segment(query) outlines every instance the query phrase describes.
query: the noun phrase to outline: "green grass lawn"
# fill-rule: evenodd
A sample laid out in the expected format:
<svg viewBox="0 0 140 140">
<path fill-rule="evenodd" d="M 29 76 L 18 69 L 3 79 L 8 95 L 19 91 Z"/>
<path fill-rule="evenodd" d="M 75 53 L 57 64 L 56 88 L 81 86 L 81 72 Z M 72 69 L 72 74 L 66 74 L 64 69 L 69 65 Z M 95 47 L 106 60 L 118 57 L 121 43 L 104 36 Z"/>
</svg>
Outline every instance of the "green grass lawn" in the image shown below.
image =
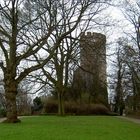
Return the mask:
<svg viewBox="0 0 140 140">
<path fill-rule="evenodd" d="M 22 122 L 17 124 L 6 124 L 0 123 L 0 140 L 140 140 L 140 124 L 137 124 L 124 120 L 115 117 L 101 116 L 69 116 L 65 117 L 51 116 L 41 116 L 39 117 L 29 117 L 21 118 Z"/>
</svg>

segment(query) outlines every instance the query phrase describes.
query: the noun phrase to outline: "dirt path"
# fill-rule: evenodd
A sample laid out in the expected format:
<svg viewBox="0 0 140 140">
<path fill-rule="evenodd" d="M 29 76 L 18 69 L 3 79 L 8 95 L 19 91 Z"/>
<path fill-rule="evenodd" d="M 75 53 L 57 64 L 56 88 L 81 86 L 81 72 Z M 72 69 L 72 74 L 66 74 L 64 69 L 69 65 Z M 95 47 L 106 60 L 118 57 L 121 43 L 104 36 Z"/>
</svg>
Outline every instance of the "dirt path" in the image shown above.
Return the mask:
<svg viewBox="0 0 140 140">
<path fill-rule="evenodd" d="M 115 116 L 118 118 L 130 121 L 135 123 L 140 124 L 140 119 L 131 118 L 122 116 Z M 0 118 L 0 123 L 6 119 L 7 118 Z M 23 115 L 22 117 L 24 117 Z M 27 117 L 26 115 L 25 117 Z M 29 117 L 29 116 L 28 115 L 28 117 Z M 20 116 L 20 118 L 21 118 L 21 117 Z"/>
<path fill-rule="evenodd" d="M 6 119 L 7 118 L 0 118 L 0 123 Z"/>
<path fill-rule="evenodd" d="M 19 120 L 20 118 L 29 117 L 39 117 L 37 116 L 18 116 Z M 4 118 L 0 118 L 0 123 L 3 122 L 6 118 L 5 116 Z"/>
<path fill-rule="evenodd" d="M 122 116 L 115 116 L 118 118 L 124 119 L 135 123 L 140 124 L 140 119 L 131 118 Z"/>
</svg>

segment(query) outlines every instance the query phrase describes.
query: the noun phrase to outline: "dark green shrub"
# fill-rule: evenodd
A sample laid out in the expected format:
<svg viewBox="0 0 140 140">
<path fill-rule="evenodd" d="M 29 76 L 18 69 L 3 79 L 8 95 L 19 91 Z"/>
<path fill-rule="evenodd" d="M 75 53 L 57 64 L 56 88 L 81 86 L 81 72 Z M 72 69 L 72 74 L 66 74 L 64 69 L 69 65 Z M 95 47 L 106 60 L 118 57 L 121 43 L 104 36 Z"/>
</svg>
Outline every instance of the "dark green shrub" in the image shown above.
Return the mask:
<svg viewBox="0 0 140 140">
<path fill-rule="evenodd" d="M 4 108 L 0 108 L 0 117 L 6 117 L 6 110 Z"/>
<path fill-rule="evenodd" d="M 34 107 L 34 111 L 39 111 L 43 108 L 43 104 L 41 98 L 42 97 L 36 97 L 33 101 Z"/>
</svg>

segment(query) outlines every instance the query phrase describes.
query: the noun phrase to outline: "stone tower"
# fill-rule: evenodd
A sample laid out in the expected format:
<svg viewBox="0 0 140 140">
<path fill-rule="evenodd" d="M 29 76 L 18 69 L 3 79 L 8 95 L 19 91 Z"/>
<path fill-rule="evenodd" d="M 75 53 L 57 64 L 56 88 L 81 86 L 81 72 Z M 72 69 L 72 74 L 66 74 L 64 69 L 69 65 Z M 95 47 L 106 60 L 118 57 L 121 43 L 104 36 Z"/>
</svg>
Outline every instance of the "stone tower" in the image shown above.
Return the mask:
<svg viewBox="0 0 140 140">
<path fill-rule="evenodd" d="M 74 87 L 77 87 L 76 83 L 77 84 L 79 83 L 78 87 L 79 86 L 81 86 L 80 91 L 81 92 L 85 94 L 88 94 L 89 96 L 88 98 L 93 102 L 98 103 L 102 103 L 106 105 L 108 104 L 108 100 L 106 76 L 106 47 L 105 49 L 106 41 L 106 36 L 102 34 L 98 33 L 94 33 L 88 32 L 86 33 L 88 34 L 82 33 L 80 40 L 80 62 L 81 60 L 80 68 L 77 69 L 74 74 Z"/>
</svg>

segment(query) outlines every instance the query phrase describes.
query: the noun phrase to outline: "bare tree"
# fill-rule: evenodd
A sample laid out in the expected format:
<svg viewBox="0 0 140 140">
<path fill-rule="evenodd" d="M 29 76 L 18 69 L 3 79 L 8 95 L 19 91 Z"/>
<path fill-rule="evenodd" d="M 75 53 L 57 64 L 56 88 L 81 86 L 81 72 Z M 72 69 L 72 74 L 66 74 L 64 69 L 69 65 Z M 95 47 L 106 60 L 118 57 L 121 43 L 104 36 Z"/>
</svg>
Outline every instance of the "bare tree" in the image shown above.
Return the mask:
<svg viewBox="0 0 140 140">
<path fill-rule="evenodd" d="M 20 86 L 18 88 L 18 93 L 16 99 L 17 107 L 17 111 L 18 115 L 30 115 L 31 113 L 31 109 L 32 101 L 31 97 L 30 90 L 23 89 L 25 88 L 25 86 L 28 88 L 28 85 L 26 84 L 29 84 L 24 82 L 25 85 L 23 86 L 20 84 Z"/>
<path fill-rule="evenodd" d="M 42 0 L 33 1 L 25 0 L 27 1 L 19 0 L 4 0 L 0 5 L 1 18 L 0 21 L 0 48 L 3 54 L 1 57 L 1 61 L 0 66 L 3 72 L 4 77 L 3 82 L 4 80 L 5 96 L 6 100 L 7 116 L 7 120 L 4 122 L 9 122 L 13 123 L 21 121 L 17 117 L 17 111 L 16 100 L 18 84 L 30 73 L 37 70 L 41 68 L 53 57 L 55 50 L 59 47 L 61 43 L 64 38 L 68 37 L 68 35 L 74 31 L 81 22 L 81 19 L 85 17 L 83 14 L 90 10 L 92 4 L 98 3 L 98 1 L 84 0 L 80 1 L 72 1 L 74 0 L 68 1 L 48 0 L 40 1 Z M 41 60 L 39 64 L 35 61 L 35 56 L 42 53 Z M 64 14 L 64 8 L 66 12 Z M 43 50 L 47 50 L 46 52 Z"/>
<path fill-rule="evenodd" d="M 69 80 L 69 76 L 71 68 L 75 62 L 77 57 L 78 55 L 79 57 L 79 47 L 78 49 L 80 35 L 82 34 L 80 33 L 87 30 L 92 27 L 90 27 L 91 23 L 96 23 L 97 25 L 97 20 L 100 12 L 105 9 L 106 5 L 103 5 L 105 1 L 89 1 L 91 0 L 83 1 L 70 1 L 64 0 L 66 1 L 61 1 L 57 2 L 57 5 L 62 5 L 63 7 L 59 6 L 61 7 L 56 6 L 55 9 L 58 9 L 59 13 L 57 13 L 56 20 L 57 21 L 61 20 L 62 23 L 61 26 L 55 28 L 56 32 L 57 33 L 52 36 L 53 39 L 51 43 L 54 44 L 57 39 L 61 35 L 68 32 L 70 33 L 58 44 L 58 48 L 57 49 L 54 53 L 54 55 L 49 63 L 44 67 L 42 67 L 42 71 L 47 78 L 46 82 L 41 78 L 42 83 L 47 84 L 48 84 L 53 87 L 56 91 L 58 96 L 58 111 L 59 115 L 64 115 L 64 108 L 63 101 L 64 95 L 68 86 Z M 39 64 L 41 62 L 41 58 L 39 60 L 37 56 L 35 56 Z M 49 48 L 42 48 L 47 52 L 49 52 Z M 38 74 L 37 78 L 40 77 Z"/>
<path fill-rule="evenodd" d="M 127 46 L 129 46 L 126 49 L 128 54 L 130 55 L 130 50 L 132 55 L 133 52 L 133 59 L 132 58 L 131 56 L 131 63 L 132 61 L 137 61 L 138 66 L 139 68 L 140 60 L 139 62 L 140 54 L 140 14 L 139 16 L 140 11 L 140 7 L 139 3 L 140 1 L 138 0 L 132 2 L 127 0 L 124 0 L 123 3 L 124 6 L 121 7 L 122 13 L 123 13 L 126 20 L 129 24 L 128 29 L 125 31 L 124 32 L 129 43 Z"/>
<path fill-rule="evenodd" d="M 140 14 L 139 16 L 140 10 L 140 1 L 138 0 L 131 2 L 133 1 L 124 0 L 123 3 L 124 6 L 121 7 L 121 9 L 124 15 L 126 20 L 129 24 L 131 26 L 128 26 L 128 30 L 125 31 L 126 36 L 129 42 L 127 45 L 125 45 L 126 61 L 128 66 L 130 70 L 132 75 L 133 91 L 134 95 L 136 95 L 136 98 L 133 98 L 137 100 L 133 101 L 137 104 L 138 95 L 140 95 Z M 134 108 L 136 108 L 135 106 Z"/>
<path fill-rule="evenodd" d="M 36 26 L 40 16 L 46 12 L 47 12 L 50 17 L 49 11 L 42 11 L 41 13 L 37 13 L 31 16 L 31 12 L 29 12 L 29 9 L 23 9 L 25 8 L 24 1 L 18 0 L 4 0 L 2 4 L 1 2 L 0 9 L 1 14 L 0 29 L 0 47 L 3 54 L 1 57 L 1 61 L 0 66 L 3 72 L 4 78 L 4 85 L 6 102 L 7 114 L 7 118 L 6 122 L 20 122 L 17 118 L 17 110 L 16 101 L 17 89 L 18 85 L 29 73 L 38 69 L 43 65 L 45 65 L 48 60 L 52 57 L 48 54 L 48 58 L 43 61 L 40 66 L 36 63 L 33 64 L 28 67 L 22 65 L 25 59 L 32 57 L 32 55 L 38 52 L 45 43 L 49 36 L 52 31 L 52 23 L 50 23 L 50 27 L 48 27 L 48 32 L 45 33 L 41 35 L 39 35 L 40 29 L 42 27 Z"/>
<path fill-rule="evenodd" d="M 114 97 L 114 102 L 115 106 L 114 111 L 120 114 L 121 115 L 124 108 L 124 105 L 126 105 L 126 110 L 130 105 L 126 102 L 128 102 L 129 98 L 133 99 L 133 102 L 131 102 L 131 107 L 136 108 L 136 107 L 139 103 L 139 95 L 138 80 L 136 76 L 138 71 L 138 65 L 137 63 L 138 61 L 136 53 L 132 47 L 133 46 L 129 45 L 129 40 L 126 38 L 119 38 L 117 42 L 116 59 L 115 61 L 114 59 L 114 72 L 115 74 L 113 75 L 114 83 L 113 81 Z M 137 73 L 134 73 L 135 72 Z"/>
<path fill-rule="evenodd" d="M 124 101 L 125 97 L 124 92 L 124 82 L 126 79 L 125 75 L 126 71 L 126 64 L 125 60 L 124 51 L 121 45 L 122 41 L 121 43 L 121 38 L 118 42 L 118 48 L 116 54 L 117 60 L 116 64 L 117 62 L 116 66 L 117 64 L 116 80 L 115 95 L 114 99 L 115 101 L 115 106 L 114 110 L 115 112 L 120 114 L 121 115 L 123 114 L 124 104 L 125 104 Z"/>
</svg>

